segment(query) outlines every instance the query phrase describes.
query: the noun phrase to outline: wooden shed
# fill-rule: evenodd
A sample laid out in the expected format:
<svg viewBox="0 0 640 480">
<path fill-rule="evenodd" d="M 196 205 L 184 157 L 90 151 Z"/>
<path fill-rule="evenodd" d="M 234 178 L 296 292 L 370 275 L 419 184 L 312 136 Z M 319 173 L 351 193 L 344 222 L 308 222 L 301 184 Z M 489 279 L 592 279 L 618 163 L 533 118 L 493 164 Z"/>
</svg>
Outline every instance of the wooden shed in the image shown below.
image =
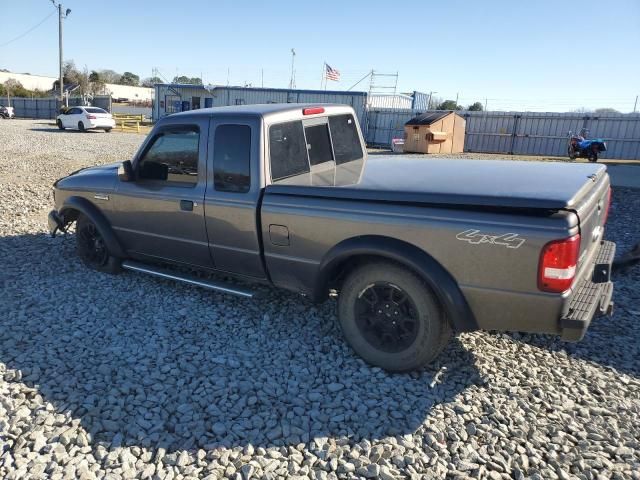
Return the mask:
<svg viewBox="0 0 640 480">
<path fill-rule="evenodd" d="M 405 123 L 404 132 L 405 141 L 404 146 L 404 152 L 410 152 L 435 154 L 442 153 L 463 153 L 465 133 L 465 119 L 461 116 L 452 111 L 446 112 L 439 112 L 430 112 L 417 116 Z"/>
</svg>

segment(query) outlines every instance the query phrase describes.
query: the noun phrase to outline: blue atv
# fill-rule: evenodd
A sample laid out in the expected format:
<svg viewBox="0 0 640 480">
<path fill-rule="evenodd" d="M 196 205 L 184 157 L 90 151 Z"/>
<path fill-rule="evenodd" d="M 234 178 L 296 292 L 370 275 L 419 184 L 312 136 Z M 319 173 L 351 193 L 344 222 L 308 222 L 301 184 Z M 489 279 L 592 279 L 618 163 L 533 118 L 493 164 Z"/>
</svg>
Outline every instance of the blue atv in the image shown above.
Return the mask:
<svg viewBox="0 0 640 480">
<path fill-rule="evenodd" d="M 583 128 L 577 136 L 569 132 L 568 155 L 571 160 L 575 160 L 577 158 L 586 158 L 591 162 L 597 162 L 599 153 L 605 151 L 606 151 L 606 142 L 602 139 L 587 139 L 589 132 L 587 129 Z"/>
</svg>

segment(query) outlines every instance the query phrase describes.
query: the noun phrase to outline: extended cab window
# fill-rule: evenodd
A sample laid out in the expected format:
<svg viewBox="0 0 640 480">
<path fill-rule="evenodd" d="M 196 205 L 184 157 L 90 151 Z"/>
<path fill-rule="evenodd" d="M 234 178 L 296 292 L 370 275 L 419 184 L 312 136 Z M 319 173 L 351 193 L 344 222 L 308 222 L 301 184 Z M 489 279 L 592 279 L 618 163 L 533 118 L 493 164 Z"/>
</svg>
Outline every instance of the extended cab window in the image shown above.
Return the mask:
<svg viewBox="0 0 640 480">
<path fill-rule="evenodd" d="M 294 121 L 275 125 L 272 125 L 269 130 L 271 172 L 273 181 L 308 172 L 310 171 L 309 162 L 305 143 L 303 127 L 301 121 Z"/>
<path fill-rule="evenodd" d="M 138 168 L 138 175 L 140 179 L 165 181 L 184 186 L 194 186 L 197 182 L 198 176 L 199 130 L 195 127 L 182 127 L 178 129 L 163 132 L 156 136 L 139 163 Z"/>
<path fill-rule="evenodd" d="M 336 164 L 340 164 L 363 158 L 363 153 L 360 140 L 356 126 L 356 123 L 352 115 L 348 114 L 329 116 L 329 124 L 332 138 Z"/>
<path fill-rule="evenodd" d="M 230 125 L 219 125 L 215 130 L 214 145 L 214 184 L 217 191 L 237 192 L 242 193 L 248 192 L 250 188 L 251 131 L 250 127 L 246 125 Z"/>
</svg>

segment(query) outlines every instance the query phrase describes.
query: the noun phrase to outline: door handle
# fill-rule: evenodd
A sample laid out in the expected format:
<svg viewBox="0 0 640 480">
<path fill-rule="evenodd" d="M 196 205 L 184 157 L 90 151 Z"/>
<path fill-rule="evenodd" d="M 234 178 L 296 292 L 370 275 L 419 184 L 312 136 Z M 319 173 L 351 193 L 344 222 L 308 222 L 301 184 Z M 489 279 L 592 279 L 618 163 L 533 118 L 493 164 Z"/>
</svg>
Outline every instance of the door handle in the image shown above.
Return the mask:
<svg viewBox="0 0 640 480">
<path fill-rule="evenodd" d="M 193 201 L 185 200 L 180 200 L 180 209 L 184 211 L 193 211 L 194 203 Z"/>
</svg>

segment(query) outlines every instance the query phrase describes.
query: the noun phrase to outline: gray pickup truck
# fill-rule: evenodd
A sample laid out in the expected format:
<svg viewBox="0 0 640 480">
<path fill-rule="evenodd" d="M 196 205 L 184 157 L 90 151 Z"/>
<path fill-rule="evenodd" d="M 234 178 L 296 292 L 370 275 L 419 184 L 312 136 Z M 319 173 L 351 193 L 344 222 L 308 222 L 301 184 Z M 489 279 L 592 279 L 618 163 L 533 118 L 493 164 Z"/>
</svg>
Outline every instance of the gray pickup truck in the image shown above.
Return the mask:
<svg viewBox="0 0 640 480">
<path fill-rule="evenodd" d="M 338 105 L 275 104 L 201 109 L 161 118 L 132 161 L 82 169 L 54 182 L 55 208 L 48 217 L 52 235 L 76 222 L 77 253 L 89 268 L 112 273 L 127 269 L 247 297 L 254 296 L 250 288 L 185 271 L 217 272 L 298 292 L 316 303 L 337 295 L 339 319 L 345 338 L 364 360 L 392 371 L 413 370 L 436 358 L 453 333 L 480 329 L 552 333 L 574 341 L 581 339 L 594 316 L 610 312 L 612 304 L 611 266 L 616 245 L 602 239 L 610 200 L 610 182 L 605 166 L 590 164 L 434 159 L 406 155 L 368 156 L 353 109 Z"/>
</svg>

